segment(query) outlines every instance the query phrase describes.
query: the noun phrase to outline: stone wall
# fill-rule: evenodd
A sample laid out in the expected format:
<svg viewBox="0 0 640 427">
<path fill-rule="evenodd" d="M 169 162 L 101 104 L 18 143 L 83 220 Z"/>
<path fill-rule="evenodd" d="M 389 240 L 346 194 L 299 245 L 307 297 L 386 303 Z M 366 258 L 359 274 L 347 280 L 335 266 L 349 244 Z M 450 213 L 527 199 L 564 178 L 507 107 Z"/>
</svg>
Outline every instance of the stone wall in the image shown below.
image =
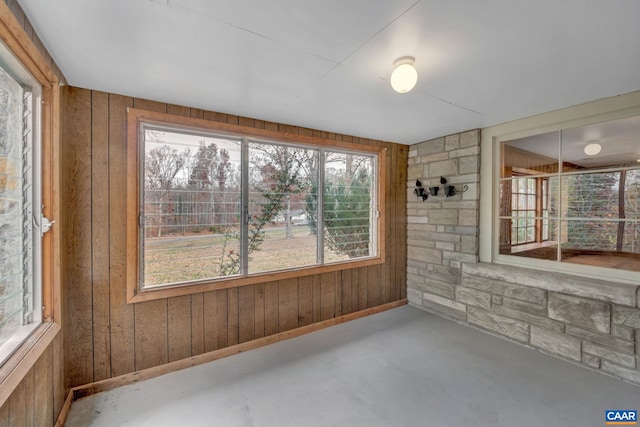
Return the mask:
<svg viewBox="0 0 640 427">
<path fill-rule="evenodd" d="M 639 286 L 616 283 L 564 274 L 496 264 L 478 263 L 478 202 L 479 132 L 471 131 L 410 146 L 408 173 L 408 261 L 407 291 L 410 304 L 473 326 L 565 359 L 640 385 L 640 312 L 638 297 Z M 457 186 L 467 183 L 469 190 L 453 197 L 432 197 L 423 202 L 413 194 L 416 179 L 420 179 L 426 187 L 437 184 L 441 175 Z"/>
</svg>

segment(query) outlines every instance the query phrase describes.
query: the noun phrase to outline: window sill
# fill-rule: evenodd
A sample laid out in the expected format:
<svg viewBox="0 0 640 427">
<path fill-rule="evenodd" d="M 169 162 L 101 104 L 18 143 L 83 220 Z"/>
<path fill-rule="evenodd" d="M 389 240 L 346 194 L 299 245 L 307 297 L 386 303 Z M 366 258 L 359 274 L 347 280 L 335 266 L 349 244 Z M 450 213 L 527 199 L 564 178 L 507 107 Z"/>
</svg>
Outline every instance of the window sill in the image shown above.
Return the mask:
<svg viewBox="0 0 640 427">
<path fill-rule="evenodd" d="M 61 329 L 59 324 L 55 323 L 43 323 L 35 329 L 33 333 L 27 339 L 6 361 L 0 368 L 0 407 L 4 404 L 19 384 L 51 343 Z"/>
<path fill-rule="evenodd" d="M 134 303 L 180 296 L 244 286 L 275 281 L 308 276 L 381 264 L 385 262 L 383 255 L 378 257 L 365 259 L 356 261 L 349 261 L 319 266 L 307 267 L 255 274 L 248 276 L 229 279 L 219 279 L 202 283 L 192 283 L 170 286 L 163 286 L 141 290 L 128 289 L 127 303 Z"/>
<path fill-rule="evenodd" d="M 633 284 L 597 279 L 561 272 L 551 272 L 511 265 L 492 263 L 463 264 L 463 273 L 475 275 L 495 280 L 502 280 L 521 285 L 544 289 L 549 291 L 558 292 L 605 301 L 627 306 L 636 307 L 638 302 L 636 297 L 638 286 Z"/>
</svg>

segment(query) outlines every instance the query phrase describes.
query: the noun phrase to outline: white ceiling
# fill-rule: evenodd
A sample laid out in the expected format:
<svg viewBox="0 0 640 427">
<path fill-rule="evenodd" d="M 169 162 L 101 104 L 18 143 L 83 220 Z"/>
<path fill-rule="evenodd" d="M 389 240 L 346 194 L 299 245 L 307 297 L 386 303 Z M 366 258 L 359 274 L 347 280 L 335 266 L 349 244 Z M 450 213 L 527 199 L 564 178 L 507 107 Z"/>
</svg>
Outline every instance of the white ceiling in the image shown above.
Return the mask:
<svg viewBox="0 0 640 427">
<path fill-rule="evenodd" d="M 492 125 L 543 112 L 640 89 L 640 1 L 634 0 L 392 0 L 18 0 L 37 32 L 71 85 L 340 133 L 411 144 L 460 131 Z M 419 78 L 416 88 L 407 94 L 394 93 L 388 82 L 394 59 L 407 55 L 415 56 Z"/>
</svg>

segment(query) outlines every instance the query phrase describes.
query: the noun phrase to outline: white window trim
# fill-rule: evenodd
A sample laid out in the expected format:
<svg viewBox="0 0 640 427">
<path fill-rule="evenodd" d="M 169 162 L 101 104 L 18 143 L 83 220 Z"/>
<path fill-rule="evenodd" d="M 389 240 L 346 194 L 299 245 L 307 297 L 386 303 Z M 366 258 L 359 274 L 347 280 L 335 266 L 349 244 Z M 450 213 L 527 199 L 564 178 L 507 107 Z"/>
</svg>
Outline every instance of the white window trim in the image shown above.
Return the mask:
<svg viewBox="0 0 640 427">
<path fill-rule="evenodd" d="M 32 307 L 32 321 L 23 327 L 7 341 L 0 346 L 0 365 L 2 365 L 42 323 L 43 319 L 41 308 L 43 304 L 42 299 L 42 243 L 40 226 L 41 222 L 42 187 L 42 88 L 40 84 L 24 67 L 4 44 L 0 41 L 0 62 L 4 69 L 23 85 L 29 87 L 31 94 L 31 130 L 28 143 L 32 148 L 31 161 L 32 174 L 31 193 L 33 211 L 31 211 L 33 244 L 32 251 L 33 262 L 32 271 L 32 290 L 33 294 Z"/>
<path fill-rule="evenodd" d="M 640 115 L 640 90 L 627 94 L 603 99 L 514 121 L 501 124 L 483 129 L 481 142 L 480 205 L 480 237 L 479 256 L 481 262 L 505 264 L 548 271 L 554 271 L 624 283 L 637 284 L 640 279 L 640 273 L 623 270 L 519 257 L 499 254 L 497 230 L 498 230 L 500 161 L 499 156 L 500 142 L 553 131 L 607 121 L 626 118 Z"/>
</svg>

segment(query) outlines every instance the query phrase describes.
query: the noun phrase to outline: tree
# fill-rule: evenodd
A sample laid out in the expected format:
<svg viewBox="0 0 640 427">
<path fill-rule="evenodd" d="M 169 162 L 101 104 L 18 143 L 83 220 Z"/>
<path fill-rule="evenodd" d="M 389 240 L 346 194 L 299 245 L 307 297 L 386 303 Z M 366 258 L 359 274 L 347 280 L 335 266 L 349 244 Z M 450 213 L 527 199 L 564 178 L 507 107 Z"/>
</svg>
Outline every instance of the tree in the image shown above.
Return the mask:
<svg viewBox="0 0 640 427">
<path fill-rule="evenodd" d="M 347 255 L 350 259 L 369 255 L 370 234 L 371 220 L 370 216 L 371 208 L 371 176 L 366 168 L 359 168 L 354 176 L 350 177 L 346 175 L 339 178 L 326 180 L 324 194 L 324 227 L 325 243 L 330 250 Z"/>
<path fill-rule="evenodd" d="M 279 212 L 283 210 L 284 214 L 286 233 L 286 239 L 293 239 L 293 233 L 291 217 L 292 203 L 303 201 L 304 197 L 300 197 L 300 200 L 293 200 L 307 188 L 309 179 L 303 166 L 303 160 L 307 150 L 275 145 L 256 145 L 252 149 L 252 162 L 254 167 L 259 173 L 259 179 L 255 180 L 254 188 L 270 203 L 278 203 L 274 208 Z"/>
<path fill-rule="evenodd" d="M 145 212 L 148 216 L 144 223 L 157 226 L 157 235 L 159 238 L 162 234 L 162 227 L 171 225 L 175 222 L 175 218 L 171 216 L 174 212 L 173 199 L 171 191 L 174 187 L 177 176 L 183 168 L 188 153 L 178 153 L 178 150 L 167 145 L 153 148 L 146 154 L 144 166 L 145 180 Z"/>
</svg>

